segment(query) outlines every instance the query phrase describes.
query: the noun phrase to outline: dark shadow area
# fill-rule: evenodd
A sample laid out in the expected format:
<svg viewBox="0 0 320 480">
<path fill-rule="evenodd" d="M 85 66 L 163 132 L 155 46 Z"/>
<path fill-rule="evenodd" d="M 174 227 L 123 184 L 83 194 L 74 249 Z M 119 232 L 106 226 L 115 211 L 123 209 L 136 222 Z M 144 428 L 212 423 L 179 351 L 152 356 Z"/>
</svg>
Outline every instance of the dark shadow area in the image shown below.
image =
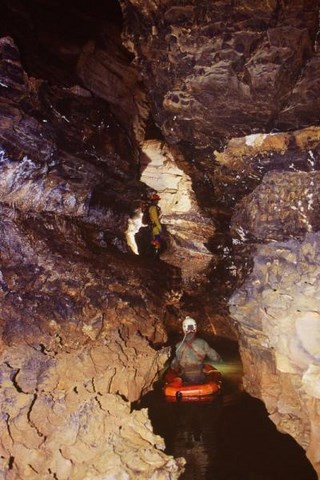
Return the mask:
<svg viewBox="0 0 320 480">
<path fill-rule="evenodd" d="M 217 452 L 214 464 L 209 466 L 207 478 L 219 480 L 282 480 L 286 479 L 295 480 L 316 480 L 317 476 L 311 465 L 307 459 L 304 450 L 288 435 L 279 433 L 271 420 L 269 420 L 267 412 L 262 402 L 244 394 L 236 403 L 224 406 L 215 426 L 217 443 Z"/>
<path fill-rule="evenodd" d="M 274 425 L 268 417 L 267 412 L 262 402 L 245 394 L 231 396 L 222 394 L 220 398 L 210 404 L 200 403 L 167 403 L 159 391 L 155 391 L 145 397 L 139 407 L 148 407 L 150 417 L 155 433 L 165 438 L 166 453 L 178 457 L 183 457 L 188 461 L 185 473 L 180 478 L 184 480 L 317 480 L 316 474 L 306 457 L 304 451 L 290 436 L 279 433 Z"/>
<path fill-rule="evenodd" d="M 161 237 L 161 241 L 160 248 L 156 250 L 151 244 L 152 238 L 151 227 L 142 227 L 135 236 L 139 254 L 140 255 L 145 258 L 146 257 L 157 259 L 161 259 L 161 255 L 167 248 L 167 244 L 166 239 L 164 233 Z"/>
<path fill-rule="evenodd" d="M 145 136 L 145 140 L 155 139 L 156 140 L 163 141 L 164 137 L 160 128 L 156 125 L 152 116 L 150 115 L 147 121 L 146 128 Z"/>
<path fill-rule="evenodd" d="M 102 43 L 108 35 L 108 29 L 114 32 L 117 28 L 119 39 L 122 28 L 122 14 L 120 6 L 117 0 L 94 0 L 90 2 L 83 0 L 70 0 L 66 2 L 62 0 L 17 0 L 13 2 L 9 0 L 0 0 L 0 36 L 12 36 L 20 51 L 24 67 L 29 75 L 44 79 L 50 82 L 67 86 L 73 85 L 76 79 L 75 74 L 75 68 L 82 48 L 90 39 Z M 124 48 L 123 53 L 129 54 Z"/>
</svg>

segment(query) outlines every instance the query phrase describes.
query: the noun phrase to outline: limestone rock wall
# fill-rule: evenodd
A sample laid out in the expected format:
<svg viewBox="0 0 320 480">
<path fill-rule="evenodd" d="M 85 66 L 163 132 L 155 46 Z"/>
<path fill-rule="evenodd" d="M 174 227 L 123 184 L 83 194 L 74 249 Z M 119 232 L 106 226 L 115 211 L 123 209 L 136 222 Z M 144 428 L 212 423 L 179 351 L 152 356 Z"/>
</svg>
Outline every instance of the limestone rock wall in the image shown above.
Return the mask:
<svg viewBox="0 0 320 480">
<path fill-rule="evenodd" d="M 293 240 L 257 246 L 252 272 L 241 288 L 230 299 L 231 314 L 240 323 L 242 357 L 245 371 L 244 382 L 245 388 L 253 395 L 263 399 L 272 419 L 280 430 L 293 436 L 305 449 L 310 460 L 319 473 L 320 469 L 319 445 L 320 371 L 319 345 L 320 341 L 319 289 L 320 263 L 320 235 L 315 233 L 308 233 L 301 241 Z"/>
<path fill-rule="evenodd" d="M 182 279 L 187 283 L 198 281 L 203 277 L 209 264 L 215 259 L 207 246 L 209 240 L 215 233 L 214 223 L 200 208 L 193 190 L 192 178 L 184 171 L 188 171 L 187 161 L 180 151 L 163 142 L 155 140 L 146 140 L 143 145 L 141 162 L 142 170 L 141 180 L 160 194 L 159 206 L 161 210 L 161 221 L 168 235 L 162 234 L 167 242 L 167 250 L 160 256 L 163 260 L 181 269 Z"/>
<path fill-rule="evenodd" d="M 172 266 L 151 262 L 141 263 L 130 253 L 125 237 L 127 222 L 145 188 L 136 176 L 137 158 L 133 142 L 102 99 L 95 99 L 88 90 L 50 85 L 43 79 L 30 78 L 24 70 L 18 50 L 12 37 L 5 37 L 0 40 L 0 163 L 1 169 L 0 192 L 0 287 L 1 417 L 0 422 L 1 478 L 15 480 L 43 478 L 82 480 L 124 478 L 166 479 L 179 477 L 183 469 L 183 460 L 175 460 L 164 454 L 164 441 L 153 434 L 146 411 L 131 412 L 131 404 L 151 388 L 168 355 L 154 346 L 167 340 L 162 320 L 168 303 L 168 292 L 179 275 Z"/>
<path fill-rule="evenodd" d="M 113 25 L 109 25 L 105 30 L 104 35 L 106 37 L 105 46 L 91 40 L 83 47 L 78 61 L 77 70 L 79 78 L 87 88 L 98 96 L 108 101 L 114 114 L 118 119 L 132 134 L 137 142 L 142 143 L 144 138 L 146 122 L 148 118 L 150 109 L 148 103 L 145 92 L 141 86 L 141 80 L 138 72 L 136 68 L 129 64 L 128 53 L 121 44 L 120 39 L 120 32 L 116 35 L 112 34 Z M 119 43 L 114 42 L 116 37 Z"/>
<path fill-rule="evenodd" d="M 236 176 L 241 190 L 245 174 L 250 177 L 252 192 L 246 195 L 235 205 L 230 231 L 235 252 L 251 259 L 245 273 L 240 270 L 238 276 L 242 281 L 228 302 L 231 315 L 238 323 L 241 354 L 244 367 L 244 386 L 253 395 L 263 399 L 272 419 L 281 431 L 289 433 L 304 447 L 311 462 L 319 473 L 319 372 L 319 331 L 320 326 L 319 307 L 319 239 L 318 206 L 319 200 L 318 177 L 318 129 L 308 129 L 291 134 L 296 141 L 287 146 L 286 135 L 258 136 L 234 141 L 219 158 L 221 162 L 221 178 L 227 179 L 229 174 Z M 281 150 L 282 162 L 278 164 L 279 152 Z M 266 173 L 270 161 L 272 168 Z M 237 260 L 233 266 L 237 270 Z"/>
<path fill-rule="evenodd" d="M 107 337 L 103 342 L 68 354 L 62 353 L 55 355 L 51 352 L 38 350 L 27 346 L 15 346 L 3 351 L 1 361 L 1 442 L 1 461 L 0 470 L 2 479 L 29 479 L 48 478 L 83 480 L 123 478 L 166 479 L 178 478 L 184 463 L 182 459 L 177 461 L 163 453 L 164 440 L 153 434 L 146 410 L 131 412 L 130 403 L 124 399 L 135 400 L 157 373 L 159 367 L 152 350 L 141 337 L 132 336 L 125 346 L 120 338 L 116 341 Z M 140 375 L 143 370 L 148 371 L 149 379 Z M 137 352 L 132 356 L 131 350 Z"/>
<path fill-rule="evenodd" d="M 246 134 L 269 131 L 274 127 L 283 130 L 298 128 L 314 119 L 318 104 L 318 79 L 319 59 L 317 50 L 318 4 L 312 0 L 284 2 L 276 0 L 266 2 L 248 1 L 189 1 L 180 6 L 170 0 L 147 2 L 136 0 L 121 0 L 124 19 L 124 30 L 123 37 L 126 45 L 134 54 L 148 92 L 157 125 L 161 128 L 167 140 L 173 143 L 184 142 L 201 150 L 220 145 L 221 139 L 242 136 Z"/>
</svg>

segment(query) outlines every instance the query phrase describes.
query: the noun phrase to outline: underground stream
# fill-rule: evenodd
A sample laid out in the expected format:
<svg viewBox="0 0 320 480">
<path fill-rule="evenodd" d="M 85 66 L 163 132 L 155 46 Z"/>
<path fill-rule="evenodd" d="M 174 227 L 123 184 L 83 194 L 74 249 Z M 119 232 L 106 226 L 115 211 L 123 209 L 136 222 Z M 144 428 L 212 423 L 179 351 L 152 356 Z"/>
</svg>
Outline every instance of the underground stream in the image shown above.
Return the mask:
<svg viewBox="0 0 320 480">
<path fill-rule="evenodd" d="M 262 402 L 244 392 L 241 385 L 242 368 L 236 345 L 221 339 L 217 348 L 223 359 L 223 387 L 221 395 L 209 403 L 167 402 L 161 390 L 161 382 L 154 386 L 153 390 L 144 396 L 136 408 L 148 408 L 149 415 L 155 433 L 163 437 L 166 445 L 166 453 L 175 457 L 184 457 L 187 462 L 185 471 L 180 478 L 184 480 L 317 480 L 317 475 L 306 457 L 303 449 L 288 435 L 279 433 L 270 419 Z"/>
</svg>

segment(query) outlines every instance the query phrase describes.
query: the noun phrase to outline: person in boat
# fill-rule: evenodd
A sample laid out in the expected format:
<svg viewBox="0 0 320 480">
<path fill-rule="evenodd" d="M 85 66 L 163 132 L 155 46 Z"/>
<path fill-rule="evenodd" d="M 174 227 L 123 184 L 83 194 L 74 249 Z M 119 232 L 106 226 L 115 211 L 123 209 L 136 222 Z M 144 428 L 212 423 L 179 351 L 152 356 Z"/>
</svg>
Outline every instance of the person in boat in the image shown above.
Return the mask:
<svg viewBox="0 0 320 480">
<path fill-rule="evenodd" d="M 221 362 L 221 357 L 205 340 L 196 336 L 197 328 L 197 322 L 192 318 L 188 316 L 182 321 L 182 327 L 184 335 L 183 340 L 176 345 L 175 356 L 171 364 L 171 369 L 181 377 L 184 383 L 197 384 L 202 383 L 207 379 L 204 371 L 204 365 L 210 365 L 214 368 L 214 364 Z"/>
</svg>

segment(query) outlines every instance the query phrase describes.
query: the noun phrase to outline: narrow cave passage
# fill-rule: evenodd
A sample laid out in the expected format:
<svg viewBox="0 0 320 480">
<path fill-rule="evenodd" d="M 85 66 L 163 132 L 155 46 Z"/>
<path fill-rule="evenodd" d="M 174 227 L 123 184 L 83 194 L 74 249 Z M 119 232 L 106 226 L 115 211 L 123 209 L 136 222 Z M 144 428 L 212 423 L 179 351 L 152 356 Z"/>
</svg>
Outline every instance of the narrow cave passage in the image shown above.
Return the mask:
<svg viewBox="0 0 320 480">
<path fill-rule="evenodd" d="M 128 303 L 138 318 L 144 302 L 153 303 L 160 310 L 157 293 L 165 291 L 166 274 L 172 280 L 174 273 L 160 260 L 156 269 L 150 258 L 125 257 L 128 253 L 121 238 L 126 218 L 132 213 L 144 186 L 139 183 L 139 153 L 132 134 L 136 111 L 131 99 L 126 98 L 131 81 L 117 83 L 117 79 L 135 77 L 129 67 L 122 75 L 120 64 L 127 68 L 132 57 L 121 45 L 120 37 L 122 24 L 121 10 L 117 1 L 100 0 L 90 3 L 85 1 L 37 0 L 0 0 L 1 13 L 0 34 L 11 36 L 20 49 L 23 67 L 32 80 L 34 90 L 43 82 L 39 89 L 46 113 L 51 113 L 45 117 L 36 101 L 30 103 L 21 95 L 20 104 L 23 112 L 43 123 L 48 140 L 66 152 L 59 156 L 60 164 L 45 164 L 42 170 L 63 173 L 63 190 L 70 183 L 81 184 L 82 178 L 79 173 L 84 168 L 82 160 L 89 160 L 87 179 L 94 183 L 96 174 L 98 179 L 91 192 L 89 209 L 97 214 L 89 227 L 68 213 L 61 223 L 63 232 L 69 227 L 69 245 L 58 247 L 62 257 L 74 251 L 74 256 L 80 254 L 72 242 L 79 234 L 81 248 L 98 252 L 99 260 L 92 268 L 97 270 L 103 265 L 105 277 L 111 271 L 106 283 L 112 284 L 112 294 L 107 300 L 115 309 Z M 230 370 L 225 373 L 223 394 L 219 401 L 209 404 L 165 404 L 158 386 L 140 402 L 137 408 L 148 407 L 154 431 L 165 438 L 167 454 L 186 457 L 188 462 L 182 480 L 315 480 L 316 476 L 301 447 L 289 436 L 280 434 L 269 420 L 267 412 L 262 403 L 243 392 L 241 386 L 241 366 L 236 343 L 217 337 L 212 339 L 206 329 L 206 338 L 214 344 Z M 75 279 L 61 289 L 70 289 L 70 296 L 63 304 L 63 299 L 54 305 L 54 310 L 64 315 L 65 324 L 75 321 L 77 310 Z M 188 309 L 204 312 L 213 295 L 210 284 L 202 296 L 185 295 L 182 299 Z M 134 296 L 137 284 L 127 282 L 128 271 L 136 268 L 147 285 L 145 291 Z M 213 293 L 226 297 L 230 290 L 223 281 L 232 269 L 230 265 L 226 275 L 216 267 L 211 277 L 218 277 L 219 292 Z M 94 329 L 101 330 L 102 316 L 94 311 L 93 327 L 85 325 L 89 340 L 95 340 Z M 102 310 L 99 295 L 93 281 L 88 287 L 91 305 Z M 164 138 L 148 116 L 146 138 Z M 36 231 L 42 228 L 32 211 L 25 221 Z M 122 275 L 121 281 L 129 285 L 130 295 L 125 295 L 115 281 Z M 171 327 L 179 316 L 173 306 L 170 317 Z M 52 243 L 61 241 L 58 230 L 49 236 Z M 168 336 L 171 343 L 175 340 L 176 331 Z M 115 66 L 109 61 L 116 50 Z M 43 137 L 43 131 L 39 129 L 33 134 Z M 223 265 L 233 261 L 225 255 Z M 121 331 L 125 339 L 127 333 L 126 324 Z M 110 268 L 112 255 L 117 259 Z M 113 137 L 115 143 L 109 142 L 107 135 Z M 25 158 L 22 148 L 18 158 Z M 48 220 L 48 230 L 55 231 Z M 223 307 L 219 318 L 225 319 Z M 79 290 L 84 290 L 81 277 Z M 51 300 L 51 290 L 45 298 Z M 112 295 L 120 291 L 119 299 Z M 201 178 L 196 178 L 195 183 L 201 183 Z M 104 74 L 109 78 L 104 84 Z M 8 86 L 0 85 L 4 91 Z M 124 312 L 124 323 L 128 320 Z M 95 60 L 91 63 L 91 53 Z M 82 389 L 74 388 L 76 393 Z"/>
<path fill-rule="evenodd" d="M 223 388 L 221 396 L 211 402 L 190 403 L 168 402 L 163 395 L 161 381 L 153 390 L 142 399 L 137 408 L 148 408 L 154 431 L 165 439 L 167 453 L 176 457 L 184 457 L 187 461 L 186 469 L 180 478 L 186 480 L 317 480 L 317 475 L 307 458 L 303 449 L 288 435 L 280 433 L 268 417 L 268 413 L 263 403 L 244 392 L 241 385 L 242 369 L 236 343 L 214 338 L 210 342 L 223 358 Z"/>
</svg>

